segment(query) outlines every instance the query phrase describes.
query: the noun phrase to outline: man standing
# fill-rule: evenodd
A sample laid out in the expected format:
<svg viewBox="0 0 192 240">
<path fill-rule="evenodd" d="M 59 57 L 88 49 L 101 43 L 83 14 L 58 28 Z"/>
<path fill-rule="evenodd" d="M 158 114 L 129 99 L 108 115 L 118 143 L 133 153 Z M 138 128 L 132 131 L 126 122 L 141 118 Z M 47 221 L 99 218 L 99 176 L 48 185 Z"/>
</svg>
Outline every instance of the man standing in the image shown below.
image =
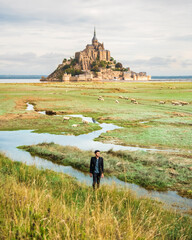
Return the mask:
<svg viewBox="0 0 192 240">
<path fill-rule="evenodd" d="M 93 177 L 93 185 L 92 183 L 93 189 L 95 189 L 95 185 L 97 181 L 97 188 L 99 188 L 100 181 L 100 177 L 104 178 L 102 177 L 104 177 L 103 171 L 104 173 L 104 168 L 103 159 L 104 158 L 100 157 L 100 152 L 101 151 L 97 150 L 95 152 L 95 157 L 91 157 L 90 164 L 90 177 L 94 176 Z"/>
</svg>

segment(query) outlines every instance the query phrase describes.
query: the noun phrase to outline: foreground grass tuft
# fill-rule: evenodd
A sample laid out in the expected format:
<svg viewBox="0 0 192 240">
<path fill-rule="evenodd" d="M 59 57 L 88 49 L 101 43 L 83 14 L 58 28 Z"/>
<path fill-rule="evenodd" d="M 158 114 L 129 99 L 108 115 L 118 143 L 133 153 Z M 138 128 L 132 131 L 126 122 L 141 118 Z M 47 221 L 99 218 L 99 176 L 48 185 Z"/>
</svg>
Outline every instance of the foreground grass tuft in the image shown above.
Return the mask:
<svg viewBox="0 0 192 240">
<path fill-rule="evenodd" d="M 50 170 L 39 170 L 34 166 L 28 166 L 22 163 L 17 162 L 13 162 L 0 153 L 0 220 L 0 233 L 1 239 L 133 239 L 190 239 L 192 235 L 192 221 L 189 217 L 183 216 L 172 211 L 164 210 L 159 203 L 146 199 L 137 199 L 132 192 L 124 189 L 117 189 L 115 185 L 109 187 L 102 185 L 100 189 L 93 192 L 92 188 L 79 183 L 73 178 L 61 173 L 56 173 Z"/>
</svg>

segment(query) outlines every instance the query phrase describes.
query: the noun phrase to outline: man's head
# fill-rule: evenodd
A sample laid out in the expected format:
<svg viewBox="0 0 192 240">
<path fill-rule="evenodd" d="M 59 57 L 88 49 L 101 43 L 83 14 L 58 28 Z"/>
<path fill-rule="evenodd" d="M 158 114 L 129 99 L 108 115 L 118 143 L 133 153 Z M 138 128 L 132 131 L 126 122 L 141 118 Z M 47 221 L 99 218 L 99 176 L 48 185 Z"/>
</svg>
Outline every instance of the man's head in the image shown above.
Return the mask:
<svg viewBox="0 0 192 240">
<path fill-rule="evenodd" d="M 98 157 L 100 156 L 100 151 L 99 150 L 95 150 L 95 156 Z"/>
</svg>

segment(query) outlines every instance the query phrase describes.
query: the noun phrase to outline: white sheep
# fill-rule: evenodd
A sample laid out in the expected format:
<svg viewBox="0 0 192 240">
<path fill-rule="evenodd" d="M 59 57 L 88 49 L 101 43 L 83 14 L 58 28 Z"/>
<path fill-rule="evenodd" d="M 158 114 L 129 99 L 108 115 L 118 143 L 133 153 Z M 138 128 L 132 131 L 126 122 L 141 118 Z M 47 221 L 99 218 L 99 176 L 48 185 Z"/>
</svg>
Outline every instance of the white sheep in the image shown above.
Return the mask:
<svg viewBox="0 0 192 240">
<path fill-rule="evenodd" d="M 176 102 L 172 101 L 172 105 L 181 105 L 180 102 L 174 101 Z"/>
<path fill-rule="evenodd" d="M 160 101 L 159 104 L 165 104 L 167 102 L 163 101 Z"/>
<path fill-rule="evenodd" d="M 71 118 L 69 117 L 64 116 L 63 119 L 63 121 L 68 120 Z"/>
<path fill-rule="evenodd" d="M 85 120 L 83 120 L 84 125 L 85 124 L 88 124 L 89 122 Z"/>
<path fill-rule="evenodd" d="M 131 99 L 131 103 L 137 102 L 136 101 L 136 99 L 132 98 Z"/>
<path fill-rule="evenodd" d="M 182 106 L 190 104 L 188 102 L 180 101 L 180 103 Z"/>
<path fill-rule="evenodd" d="M 98 100 L 104 101 L 104 99 L 101 95 L 100 97 L 99 95 Z"/>
</svg>

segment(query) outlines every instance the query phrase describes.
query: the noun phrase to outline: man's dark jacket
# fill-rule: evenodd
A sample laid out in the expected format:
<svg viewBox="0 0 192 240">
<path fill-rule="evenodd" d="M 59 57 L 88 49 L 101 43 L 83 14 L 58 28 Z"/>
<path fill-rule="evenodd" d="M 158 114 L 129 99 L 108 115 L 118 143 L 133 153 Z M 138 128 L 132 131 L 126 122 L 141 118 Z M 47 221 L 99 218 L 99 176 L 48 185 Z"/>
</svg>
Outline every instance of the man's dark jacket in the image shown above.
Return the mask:
<svg viewBox="0 0 192 240">
<path fill-rule="evenodd" d="M 102 157 L 99 157 L 98 162 L 99 173 L 100 175 L 104 172 L 104 168 L 103 159 Z M 96 161 L 96 157 L 91 157 L 90 164 L 90 173 L 92 173 L 93 174 L 95 169 Z"/>
</svg>

